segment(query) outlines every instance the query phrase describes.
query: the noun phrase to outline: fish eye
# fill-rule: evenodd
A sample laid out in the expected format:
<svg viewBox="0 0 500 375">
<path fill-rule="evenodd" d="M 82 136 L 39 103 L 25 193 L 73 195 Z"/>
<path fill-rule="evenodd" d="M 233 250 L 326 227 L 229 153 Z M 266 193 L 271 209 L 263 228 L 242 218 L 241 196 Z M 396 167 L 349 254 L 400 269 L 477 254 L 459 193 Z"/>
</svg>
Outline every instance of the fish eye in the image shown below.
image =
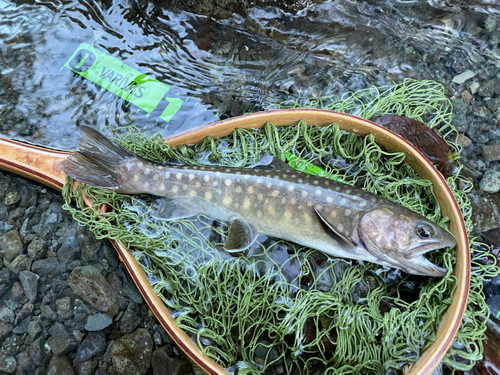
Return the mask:
<svg viewBox="0 0 500 375">
<path fill-rule="evenodd" d="M 421 224 L 416 227 L 416 232 L 419 237 L 422 238 L 426 239 L 431 237 L 434 233 L 433 229 L 430 225 L 426 224 Z"/>
</svg>

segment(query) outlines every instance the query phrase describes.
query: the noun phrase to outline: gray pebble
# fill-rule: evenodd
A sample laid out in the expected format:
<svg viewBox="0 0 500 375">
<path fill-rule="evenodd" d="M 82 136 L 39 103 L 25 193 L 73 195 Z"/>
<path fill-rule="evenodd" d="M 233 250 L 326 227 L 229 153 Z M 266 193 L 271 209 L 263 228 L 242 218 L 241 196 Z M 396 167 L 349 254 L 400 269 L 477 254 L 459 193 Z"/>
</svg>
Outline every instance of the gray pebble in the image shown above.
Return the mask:
<svg viewBox="0 0 500 375">
<path fill-rule="evenodd" d="M 47 370 L 47 375 L 74 375 L 74 371 L 70 361 L 66 356 L 53 356 L 50 361 Z"/>
<path fill-rule="evenodd" d="M 16 369 L 17 363 L 14 357 L 12 356 L 8 356 L 3 353 L 0 350 L 0 371 L 3 371 L 7 373 L 13 373 Z"/>
<path fill-rule="evenodd" d="M 483 148 L 483 157 L 485 162 L 487 163 L 492 161 L 496 161 L 500 160 L 500 145 L 485 145 Z"/>
<path fill-rule="evenodd" d="M 13 230 L 4 234 L 0 239 L 0 249 L 2 250 L 2 254 L 4 259 L 10 262 L 17 257 L 21 250 L 23 245 L 21 239 L 17 230 Z"/>
<path fill-rule="evenodd" d="M 8 334 L 13 330 L 13 326 L 7 322 L 2 320 L 0 320 L 0 340 L 1 340 Z"/>
<path fill-rule="evenodd" d="M 146 329 L 140 328 L 131 333 L 126 334 L 119 339 L 114 341 L 111 355 L 113 366 L 117 373 L 123 375 L 136 375 L 145 374 L 151 365 L 153 342 L 152 337 Z"/>
<path fill-rule="evenodd" d="M 25 254 L 19 254 L 7 267 L 14 273 L 18 274 L 21 270 L 26 269 L 26 262 L 28 258 L 29 257 Z"/>
<path fill-rule="evenodd" d="M 30 301 L 35 301 L 37 293 L 39 276 L 36 274 L 27 270 L 23 270 L 25 271 L 20 271 L 19 275 L 20 281 L 23 287 L 24 292 Z"/>
<path fill-rule="evenodd" d="M 482 179 L 480 180 L 479 185 L 480 189 L 483 191 L 490 193 L 496 193 L 500 191 L 500 172 L 490 169 L 488 169 L 484 174 Z"/>
<path fill-rule="evenodd" d="M 34 261 L 32 265 L 32 271 L 36 273 L 41 277 L 46 276 L 55 276 L 59 275 L 65 271 L 65 266 L 59 262 L 59 261 L 55 256 L 50 258 L 46 258 Z"/>
<path fill-rule="evenodd" d="M 152 356 L 152 361 L 153 373 L 156 374 L 183 375 L 193 370 L 191 363 L 187 360 L 183 358 L 176 358 L 171 355 L 172 350 L 170 346 L 166 345 L 162 347 L 155 350 Z"/>
<path fill-rule="evenodd" d="M 39 238 L 35 238 L 28 246 L 27 250 L 29 255 L 33 260 L 37 260 L 43 258 L 45 255 L 47 247 L 45 242 L 43 239 Z"/>
<path fill-rule="evenodd" d="M 95 313 L 97 314 L 90 315 L 88 316 L 87 321 L 85 325 L 85 329 L 88 331 L 99 331 L 107 327 L 112 324 L 113 320 L 112 317 L 106 314 L 100 313 Z"/>
<path fill-rule="evenodd" d="M 468 70 L 454 77 L 453 76 L 452 82 L 459 84 L 461 84 L 468 80 L 469 79 L 474 77 L 477 73 L 474 72 L 470 70 Z"/>
<path fill-rule="evenodd" d="M 91 266 L 76 267 L 71 273 L 67 281 L 72 290 L 85 301 L 87 302 L 95 308 L 112 316 L 116 315 L 119 310 L 118 296 L 107 280 L 105 278 L 97 269 Z"/>
<path fill-rule="evenodd" d="M 68 319 L 72 317 L 73 313 L 71 299 L 70 297 L 62 297 L 64 298 L 56 299 L 55 303 L 57 307 L 57 313 L 63 319 Z"/>
<path fill-rule="evenodd" d="M 12 205 L 20 201 L 20 196 L 18 192 L 14 191 L 9 191 L 11 192 L 7 192 L 6 196 L 4 201 L 6 205 Z"/>
<path fill-rule="evenodd" d="M 80 361 L 86 361 L 95 355 L 102 352 L 106 349 L 106 340 L 104 332 L 98 331 L 100 332 L 90 332 L 87 336 L 83 341 L 78 349 L 77 353 L 75 358 Z"/>
<path fill-rule="evenodd" d="M 67 353 L 71 351 L 76 348 L 77 344 L 75 339 L 67 333 L 65 327 L 61 323 L 57 322 L 48 330 L 51 336 L 47 341 L 47 345 L 55 356 Z"/>
<path fill-rule="evenodd" d="M 134 302 L 130 302 L 125 312 L 120 320 L 120 331 L 123 333 L 129 333 L 136 329 L 141 322 L 147 314 L 147 312 L 143 306 L 135 303 Z"/>
</svg>

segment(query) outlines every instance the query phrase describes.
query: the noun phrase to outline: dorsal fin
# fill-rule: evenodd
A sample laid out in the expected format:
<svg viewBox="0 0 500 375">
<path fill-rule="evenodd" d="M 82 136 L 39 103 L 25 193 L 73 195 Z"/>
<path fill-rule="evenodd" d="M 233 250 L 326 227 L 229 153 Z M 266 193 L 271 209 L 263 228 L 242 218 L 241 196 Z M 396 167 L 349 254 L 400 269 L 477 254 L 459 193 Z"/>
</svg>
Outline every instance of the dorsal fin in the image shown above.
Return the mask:
<svg viewBox="0 0 500 375">
<path fill-rule="evenodd" d="M 341 233 L 330 223 L 329 223 L 317 209 L 314 205 L 313 208 L 326 232 L 346 250 L 348 250 L 356 247 L 352 240 L 347 237 Z"/>
</svg>

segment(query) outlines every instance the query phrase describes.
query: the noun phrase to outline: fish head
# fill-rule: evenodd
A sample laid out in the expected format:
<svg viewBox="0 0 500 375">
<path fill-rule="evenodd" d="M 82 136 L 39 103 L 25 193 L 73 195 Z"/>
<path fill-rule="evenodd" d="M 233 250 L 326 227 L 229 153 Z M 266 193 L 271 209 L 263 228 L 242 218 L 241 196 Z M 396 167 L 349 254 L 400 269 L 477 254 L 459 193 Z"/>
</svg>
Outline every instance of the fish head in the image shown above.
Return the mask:
<svg viewBox="0 0 500 375">
<path fill-rule="evenodd" d="M 430 276 L 444 276 L 448 270 L 437 266 L 424 257 L 425 253 L 442 248 L 456 246 L 456 239 L 444 229 L 420 215 L 401 206 L 392 206 L 390 207 L 378 207 L 364 214 L 358 225 L 358 232 L 362 243 L 368 252 L 380 260 L 411 274 Z"/>
</svg>

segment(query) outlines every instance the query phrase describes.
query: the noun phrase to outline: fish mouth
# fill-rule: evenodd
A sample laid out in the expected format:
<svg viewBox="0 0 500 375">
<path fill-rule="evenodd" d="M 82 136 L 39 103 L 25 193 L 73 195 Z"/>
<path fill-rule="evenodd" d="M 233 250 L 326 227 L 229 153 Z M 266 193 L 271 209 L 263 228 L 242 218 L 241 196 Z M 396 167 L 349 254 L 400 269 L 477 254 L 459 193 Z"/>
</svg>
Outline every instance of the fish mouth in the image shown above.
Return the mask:
<svg viewBox="0 0 500 375">
<path fill-rule="evenodd" d="M 446 275 L 448 271 L 447 269 L 438 266 L 428 260 L 424 255 L 421 255 L 411 259 L 410 261 L 406 260 L 402 262 L 405 268 L 404 270 L 408 273 L 416 275 L 442 277 Z"/>
<path fill-rule="evenodd" d="M 439 267 L 428 260 L 424 255 L 425 254 L 432 251 L 448 247 L 453 247 L 457 244 L 455 238 L 447 232 L 439 239 L 429 240 L 423 243 L 417 244 L 405 252 L 404 257 L 405 258 L 398 260 L 404 265 L 406 269 L 405 271 L 412 274 L 427 276 L 441 277 L 446 275 L 448 271 L 446 268 Z"/>
</svg>

